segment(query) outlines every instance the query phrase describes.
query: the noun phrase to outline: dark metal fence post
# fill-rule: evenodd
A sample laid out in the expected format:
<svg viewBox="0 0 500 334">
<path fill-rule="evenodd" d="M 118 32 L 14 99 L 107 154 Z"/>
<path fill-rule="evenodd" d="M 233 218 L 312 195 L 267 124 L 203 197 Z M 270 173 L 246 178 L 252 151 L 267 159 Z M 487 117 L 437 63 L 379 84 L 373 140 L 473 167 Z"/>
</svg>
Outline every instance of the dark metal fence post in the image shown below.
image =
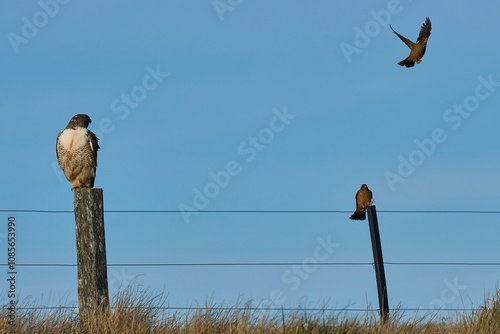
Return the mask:
<svg viewBox="0 0 500 334">
<path fill-rule="evenodd" d="M 109 305 L 109 298 L 107 276 L 106 252 L 104 227 L 103 193 L 102 189 L 90 188 L 76 188 L 74 206 L 76 235 L 78 286 L 78 297 L 80 314 L 84 314 L 95 309 L 97 306 L 106 307 Z"/>
<path fill-rule="evenodd" d="M 389 309 L 387 289 L 381 245 L 378 223 L 375 204 L 371 206 L 369 206 L 367 211 L 368 215 L 369 224 L 374 260 L 378 292 L 379 304 L 382 323 L 388 319 L 389 313 Z"/>
</svg>

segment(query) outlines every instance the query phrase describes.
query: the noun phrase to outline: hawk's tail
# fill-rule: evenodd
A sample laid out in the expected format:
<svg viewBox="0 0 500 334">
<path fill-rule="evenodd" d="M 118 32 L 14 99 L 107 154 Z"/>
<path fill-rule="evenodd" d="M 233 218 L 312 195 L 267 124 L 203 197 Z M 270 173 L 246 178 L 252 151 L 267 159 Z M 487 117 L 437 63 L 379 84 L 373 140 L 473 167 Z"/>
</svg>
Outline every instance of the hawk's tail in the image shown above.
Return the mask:
<svg viewBox="0 0 500 334">
<path fill-rule="evenodd" d="M 398 65 L 403 66 L 409 67 L 413 67 L 415 64 L 415 62 L 413 61 L 408 61 L 408 58 L 407 58 L 403 60 L 398 63 Z"/>
<path fill-rule="evenodd" d="M 351 215 L 350 219 L 353 220 L 365 220 L 366 218 L 366 212 L 364 211 L 358 212 L 360 211 L 356 211 Z"/>
</svg>

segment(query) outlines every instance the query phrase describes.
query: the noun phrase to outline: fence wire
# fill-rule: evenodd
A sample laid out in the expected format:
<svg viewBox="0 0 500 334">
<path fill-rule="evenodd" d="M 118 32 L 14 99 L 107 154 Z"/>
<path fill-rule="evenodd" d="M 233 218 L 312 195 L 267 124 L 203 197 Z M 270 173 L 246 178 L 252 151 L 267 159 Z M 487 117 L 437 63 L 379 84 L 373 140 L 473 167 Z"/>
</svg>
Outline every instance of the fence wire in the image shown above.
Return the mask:
<svg viewBox="0 0 500 334">
<path fill-rule="evenodd" d="M 354 210 L 104 210 L 104 213 L 277 213 L 292 214 L 296 213 L 300 214 L 313 213 L 338 213 L 345 214 L 352 213 Z M 377 213 L 401 213 L 405 214 L 409 213 L 414 214 L 416 213 L 431 214 L 500 214 L 500 211 L 480 210 L 377 210 Z M 31 213 L 54 214 L 71 214 L 75 212 L 72 210 L 47 210 L 25 209 L 0 209 L 0 212 L 13 213 Z"/>
<path fill-rule="evenodd" d="M 229 267 L 234 266 L 300 266 L 305 264 L 302 262 L 243 262 L 239 263 L 115 263 L 107 264 L 108 267 L 151 267 L 194 266 L 225 266 Z M 383 262 L 384 265 L 395 265 L 436 266 L 500 266 L 500 262 Z M 324 266 L 371 266 L 375 264 L 374 262 L 318 262 L 313 265 Z M 59 263 L 17 263 L 16 266 L 29 267 L 77 267 L 77 264 L 73 263 L 69 264 Z M 0 266 L 8 266 L 8 263 L 2 263 Z"/>
<path fill-rule="evenodd" d="M 310 312 L 379 312 L 379 309 L 355 308 L 296 308 L 266 307 L 219 307 L 215 306 L 199 307 L 186 307 L 164 306 L 148 306 L 148 309 L 189 311 L 192 310 L 216 310 L 239 311 L 274 311 L 278 312 L 282 311 L 293 312 L 305 311 Z M 432 311 L 451 311 L 455 312 L 464 311 L 476 311 L 479 309 L 469 308 L 442 308 L 438 309 L 428 308 L 396 308 L 390 312 L 407 311 L 423 311 L 427 312 Z M 33 307 L 16 307 L 16 310 L 46 310 L 69 309 L 77 310 L 80 307 L 76 306 L 37 306 Z M 111 307 L 111 309 L 116 309 L 116 307 Z"/>
</svg>

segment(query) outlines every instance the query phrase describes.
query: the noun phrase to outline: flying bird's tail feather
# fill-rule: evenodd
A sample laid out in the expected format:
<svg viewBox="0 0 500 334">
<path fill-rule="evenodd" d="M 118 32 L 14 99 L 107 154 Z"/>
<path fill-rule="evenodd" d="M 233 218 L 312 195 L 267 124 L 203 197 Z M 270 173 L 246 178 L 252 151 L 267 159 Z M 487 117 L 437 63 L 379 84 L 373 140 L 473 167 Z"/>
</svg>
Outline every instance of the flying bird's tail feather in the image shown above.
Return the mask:
<svg viewBox="0 0 500 334">
<path fill-rule="evenodd" d="M 350 219 L 353 220 L 365 220 L 366 218 L 366 212 L 364 211 L 358 212 L 360 211 L 356 211 L 351 215 Z"/>
<path fill-rule="evenodd" d="M 408 58 L 407 58 L 403 60 L 398 63 L 398 65 L 403 66 L 409 67 L 413 67 L 415 64 L 415 62 L 413 61 L 408 61 Z"/>
</svg>

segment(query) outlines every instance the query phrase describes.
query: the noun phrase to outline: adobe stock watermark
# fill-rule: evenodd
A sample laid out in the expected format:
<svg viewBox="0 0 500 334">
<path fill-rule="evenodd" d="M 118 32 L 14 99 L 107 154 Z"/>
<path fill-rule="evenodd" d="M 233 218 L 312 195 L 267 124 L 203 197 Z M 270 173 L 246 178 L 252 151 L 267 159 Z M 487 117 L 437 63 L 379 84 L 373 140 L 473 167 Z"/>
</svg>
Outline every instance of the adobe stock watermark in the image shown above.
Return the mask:
<svg viewBox="0 0 500 334">
<path fill-rule="evenodd" d="M 17 269 L 18 249 L 18 224 L 15 217 L 8 217 L 7 222 L 7 246 L 6 248 L 7 252 L 6 256 L 7 262 L 7 279 L 8 285 L 7 296 L 9 299 L 8 306 L 5 306 L 7 314 L 6 313 L 7 323 L 12 326 L 15 326 L 16 322 L 17 303 L 19 298 L 18 275 Z"/>
<path fill-rule="evenodd" d="M 129 90 L 123 93 L 112 101 L 110 105 L 111 112 L 121 121 L 127 119 L 130 115 L 132 110 L 138 109 L 140 105 L 149 95 L 149 93 L 157 89 L 164 80 L 164 79 L 171 74 L 162 70 L 158 63 L 154 68 L 149 65 L 145 67 L 145 74 L 140 81 L 140 83 L 134 86 Z M 96 122 L 98 127 L 89 129 L 99 138 L 99 144 L 102 144 L 105 137 L 116 129 L 115 120 L 109 117 L 104 117 Z M 62 183 L 65 179 L 64 172 L 60 169 L 57 159 L 50 163 L 58 179 Z M 92 115 L 88 115 L 92 118 Z M 93 119 L 93 124 L 95 123 Z"/>
<path fill-rule="evenodd" d="M 339 248 L 341 244 L 334 243 L 330 234 L 326 238 L 318 237 L 316 238 L 317 244 L 312 255 L 307 257 L 302 260 L 300 265 L 294 265 L 289 269 L 283 272 L 281 279 L 282 282 L 285 287 L 272 290 L 269 295 L 269 298 L 261 302 L 261 306 L 264 308 L 270 308 L 274 306 L 282 306 L 286 300 L 286 291 L 296 291 L 301 287 L 302 283 L 311 277 L 317 270 L 319 266 L 319 263 L 325 263 L 334 254 L 335 250 Z"/>
<path fill-rule="evenodd" d="M 40 29 L 46 26 L 50 21 L 53 18 L 59 13 L 61 6 L 68 4 L 71 0 L 39 0 L 37 3 L 40 9 L 28 18 L 24 15 L 21 19 L 22 23 L 19 33 L 11 32 L 7 33 L 7 37 L 13 49 L 14 53 L 18 54 L 20 45 L 26 44 L 38 35 Z"/>
<path fill-rule="evenodd" d="M 416 148 L 408 154 L 398 156 L 399 166 L 392 171 L 388 170 L 384 174 L 387 183 L 392 192 L 394 192 L 398 183 L 402 183 L 408 178 L 413 175 L 417 167 L 421 166 L 428 158 L 436 152 L 438 146 L 443 143 L 448 139 L 446 128 L 441 127 L 437 127 L 432 130 L 428 136 L 422 139 L 415 139 L 414 142 Z M 468 118 L 475 112 L 479 110 L 482 101 L 487 100 L 496 90 L 500 85 L 500 81 L 494 81 L 490 73 L 486 78 L 480 75 L 477 79 L 479 82 L 474 89 L 474 93 L 468 96 L 459 104 L 455 103 L 452 107 L 445 110 L 442 117 L 446 125 L 453 130 L 458 130 L 462 125 L 464 120 Z"/>
<path fill-rule="evenodd" d="M 388 9 L 382 9 L 378 11 L 372 10 L 371 9 L 370 14 L 373 18 L 364 25 L 363 29 L 357 26 L 353 28 L 355 34 L 353 40 L 352 44 L 344 42 L 340 42 L 339 46 L 348 64 L 351 63 L 353 54 L 358 54 L 369 45 L 373 38 L 376 38 L 380 33 L 382 28 L 386 28 L 390 23 L 393 15 L 399 14 L 404 10 L 399 0 L 389 0 L 386 7 Z"/>
<path fill-rule="evenodd" d="M 217 14 L 221 22 L 223 22 L 225 18 L 224 15 L 228 12 L 233 12 L 236 7 L 240 6 L 243 2 L 243 0 L 214 0 L 212 3 L 215 11 Z"/>
<path fill-rule="evenodd" d="M 443 282 L 446 287 L 442 290 L 440 294 L 440 298 L 433 299 L 429 304 L 429 308 L 438 310 L 441 309 L 445 309 L 449 305 L 455 302 L 460 295 L 461 295 L 461 291 L 467 289 L 467 285 L 459 285 L 457 276 L 455 277 L 452 284 L 448 279 L 444 279 Z"/>
<path fill-rule="evenodd" d="M 108 276 L 110 277 L 108 287 L 110 296 L 112 296 L 116 295 L 121 288 L 126 288 L 133 281 L 135 277 L 127 274 L 125 266 L 124 268 L 123 266 L 119 272 L 117 269 L 113 269 L 109 272 Z"/>
<path fill-rule="evenodd" d="M 284 130 L 297 115 L 289 114 L 285 105 L 281 111 L 275 108 L 271 111 L 273 115 L 270 119 L 267 126 L 259 130 L 256 135 L 249 135 L 246 140 L 242 141 L 236 148 L 239 158 L 242 158 L 244 162 L 236 160 L 231 160 L 225 163 L 222 170 L 208 172 L 209 181 L 200 187 L 196 187 L 192 189 L 193 197 L 190 204 L 180 203 L 178 207 L 181 212 L 183 219 L 188 225 L 191 221 L 191 217 L 200 213 L 199 211 L 207 208 L 212 200 L 216 198 L 223 189 L 227 188 L 233 178 L 238 175 L 243 171 L 243 162 L 250 163 L 256 159 L 259 154 L 275 139 L 276 135 Z"/>
</svg>

